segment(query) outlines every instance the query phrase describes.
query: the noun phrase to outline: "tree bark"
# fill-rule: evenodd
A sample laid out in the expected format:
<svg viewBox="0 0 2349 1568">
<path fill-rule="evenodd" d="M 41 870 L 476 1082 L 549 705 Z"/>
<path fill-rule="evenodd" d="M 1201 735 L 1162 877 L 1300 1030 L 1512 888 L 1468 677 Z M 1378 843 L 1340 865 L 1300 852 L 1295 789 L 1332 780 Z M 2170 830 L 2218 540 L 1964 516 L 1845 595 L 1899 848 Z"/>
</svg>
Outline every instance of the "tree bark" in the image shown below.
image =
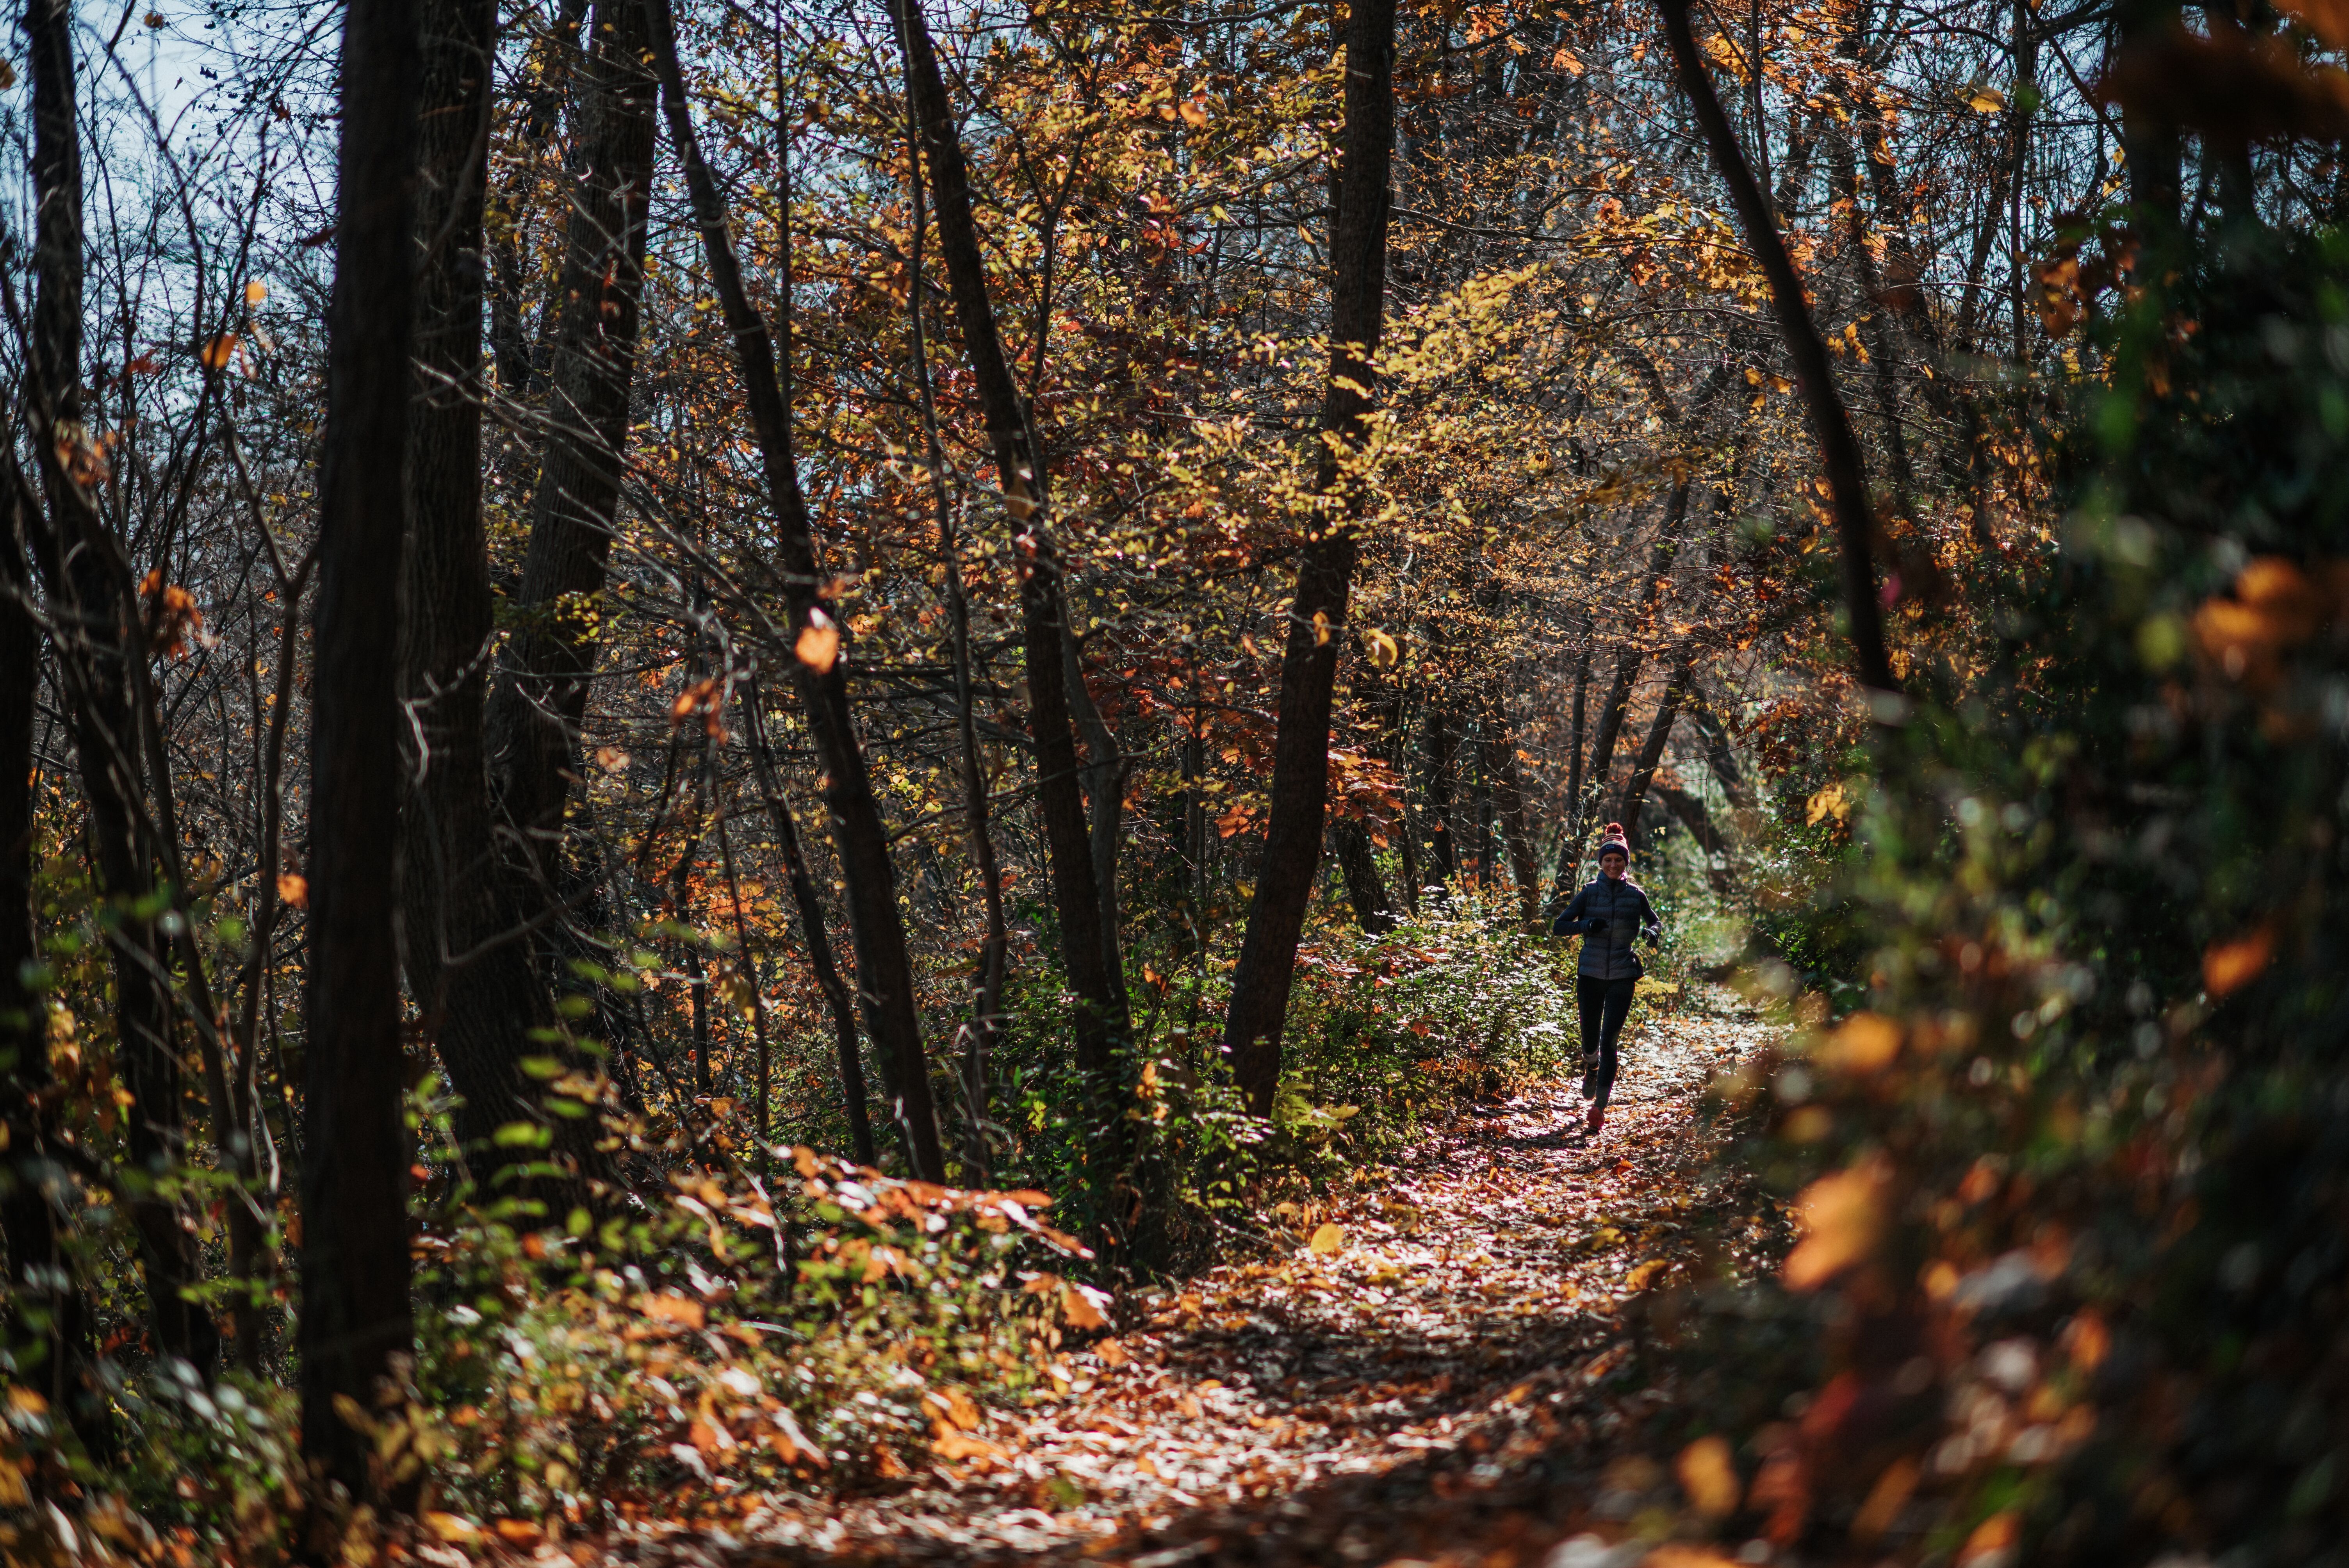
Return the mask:
<svg viewBox="0 0 2349 1568">
<path fill-rule="evenodd" d="M 1492 783 L 1503 841 L 1518 895 L 1521 917 L 1530 924 L 1537 920 L 1540 893 L 1538 861 L 1530 830 L 1526 802 L 1516 748 L 1506 725 L 1504 701 L 1497 693 L 1488 701 L 1485 766 Z"/>
<path fill-rule="evenodd" d="M 1458 740 L 1452 712 L 1444 703 L 1432 703 L 1429 717 L 1429 778 L 1425 809 L 1429 820 L 1431 884 L 1445 897 L 1459 870 L 1453 825 Z"/>
<path fill-rule="evenodd" d="M 963 1029 L 962 1087 L 966 1102 L 965 1160 L 971 1172 L 965 1184 L 985 1184 L 990 1162 L 987 1136 L 989 1101 L 989 1067 L 1000 1029 L 1009 946 L 1001 873 L 989 825 L 989 801 L 978 737 L 968 603 L 955 511 L 946 488 L 946 456 L 940 439 L 923 306 L 926 292 L 923 263 L 926 225 L 917 127 L 913 137 L 908 314 L 930 498 L 937 521 L 955 692 L 957 759 L 962 790 L 966 837 L 980 884 L 985 933 L 970 989 L 970 1016 Z"/>
<path fill-rule="evenodd" d="M 84 304 L 82 181 L 71 8 L 61 0 L 29 0 L 24 18 L 32 88 L 35 282 L 29 408 L 47 508 L 46 519 L 26 519 L 53 606 L 52 624 L 75 630 L 56 650 L 71 701 L 72 724 L 99 884 L 121 913 L 109 938 L 116 990 L 114 1014 L 124 1084 L 133 1099 L 125 1137 L 131 1161 L 149 1181 L 163 1177 L 184 1160 L 183 1079 L 176 1044 L 169 944 L 151 916 L 133 913 L 158 892 L 160 846 L 149 826 L 145 774 L 162 779 L 160 760 L 146 755 L 138 709 L 146 643 L 129 564 L 65 454 L 88 446 L 80 379 Z M 181 1226 L 177 1206 L 141 1184 L 128 1203 L 146 1280 L 150 1336 L 159 1354 L 181 1358 L 208 1378 L 217 1365 L 218 1333 L 208 1314 L 189 1297 L 202 1275 L 192 1236 Z"/>
<path fill-rule="evenodd" d="M 327 322 L 327 395 L 319 486 L 320 536 L 312 699 L 309 959 L 307 971 L 300 1336 L 303 1453 L 357 1501 L 382 1500 L 371 1438 L 346 1417 L 372 1408 L 411 1341 L 400 982 L 396 944 L 401 719 L 391 650 L 398 645 L 402 564 L 410 393 L 419 46 L 418 0 L 348 0 L 342 48 L 336 271 Z"/>
<path fill-rule="evenodd" d="M 486 1191 L 501 1190 L 500 1167 L 535 1158 L 535 1150 L 499 1148 L 491 1134 L 533 1106 L 538 1089 L 517 1065 L 556 1024 L 549 985 L 536 965 L 496 848 L 483 733 L 493 610 L 482 509 L 482 246 L 496 13 L 492 0 L 422 0 L 415 397 L 410 408 L 405 607 L 399 637 L 402 699 L 409 722 L 403 822 L 401 954 L 423 1028 L 465 1099 L 459 1136 Z"/>
<path fill-rule="evenodd" d="M 1691 27 L 1687 0 L 1656 0 L 1683 90 L 1737 212 L 1744 236 L 1768 280 L 1775 312 L 1820 451 L 1838 535 L 1845 604 L 1856 676 L 1861 684 L 1894 697 L 1900 694 L 1886 647 L 1871 553 L 1875 517 L 1859 447 L 1832 375 L 1827 354 L 1811 316 L 1804 287 L 1716 95 Z"/>
<path fill-rule="evenodd" d="M 833 1017 L 839 1073 L 854 1155 L 859 1165 L 872 1166 L 877 1158 L 871 1124 L 851 989 L 838 970 L 829 936 L 823 909 L 805 860 L 792 812 L 777 779 L 766 737 L 759 688 L 754 676 L 745 707 L 757 782 L 775 831 L 812 972 Z"/>
<path fill-rule="evenodd" d="M 1299 941 L 1320 851 L 1327 797 L 1330 722 L 1338 659 L 1348 641 L 1344 626 L 1358 543 L 1352 526 L 1362 479 L 1346 471 L 1366 445 L 1373 407 L 1374 359 L 1382 329 L 1390 170 L 1393 143 L 1393 62 L 1396 12 L 1393 0 L 1356 0 L 1348 21 L 1344 80 L 1345 129 L 1330 240 L 1333 275 L 1330 376 L 1320 423 L 1323 442 L 1315 489 L 1325 506 L 1302 550 L 1283 656 L 1269 819 L 1226 1022 L 1225 1043 L 1248 1109 L 1258 1117 L 1269 1114 L 1280 1076 L 1282 1032 Z"/>
<path fill-rule="evenodd" d="M 1643 801 L 1661 760 L 1690 683 L 1695 645 L 1684 643 L 1669 677 L 1647 736 L 1637 757 L 1619 808 L 1617 819 L 1623 826 L 1626 842 L 1636 845 L 1635 835 Z"/>
<path fill-rule="evenodd" d="M 63 1241 L 77 1204 L 67 1173 L 48 1150 L 55 1119 L 45 1093 L 52 1087 L 44 1000 L 24 979 L 41 956 L 32 898 L 37 826 L 35 814 L 35 730 L 42 636 L 33 614 L 30 562 L 19 545 L 26 499 L 12 481 L 0 505 L 0 1126 L 6 1164 L 0 1173 L 0 1230 L 8 1255 L 6 1336 L 19 1380 L 48 1399 L 97 1464 L 112 1465 L 118 1447 L 95 1339 L 93 1313 L 77 1261 Z M 18 480 L 11 460 L 5 479 Z"/>
<path fill-rule="evenodd" d="M 919 0 L 896 0 L 893 7 L 938 230 L 941 258 L 1014 531 L 1014 552 L 1021 610 L 1023 652 L 1037 769 L 1037 806 L 1042 823 L 1064 965 L 1078 1003 L 1074 1034 L 1078 1056 L 1094 1098 L 1093 1114 L 1114 1144 L 1123 1142 L 1123 1096 L 1118 1059 L 1130 1026 L 1123 977 L 1109 962 L 1116 945 L 1094 861 L 1096 836 L 1087 816 L 1072 710 L 1082 679 L 1069 633 L 1061 562 L 1050 528 L 1049 473 L 1002 346 L 973 211 L 968 169 L 933 43 Z M 1111 812 L 1106 830 L 1114 841 L 1117 762 L 1099 756 L 1112 782 L 1094 784 L 1096 799 Z"/>
<path fill-rule="evenodd" d="M 789 416 L 766 324 L 749 299 L 730 234 L 724 199 L 698 146 L 667 0 L 644 0 L 668 126 L 684 168 L 696 223 L 701 232 L 713 287 L 730 329 L 777 528 L 787 634 L 809 652 L 793 661 L 796 684 L 823 773 L 824 791 L 847 891 L 858 980 L 868 1029 L 878 1049 L 895 1062 L 896 1118 L 913 1174 L 924 1180 L 943 1181 L 944 1167 L 886 827 L 881 815 L 850 712 L 844 659 L 818 652 L 816 632 L 832 628 L 818 601 L 819 570 L 814 538 L 799 482 Z"/>
<path fill-rule="evenodd" d="M 1368 830 L 1359 819 L 1340 816 L 1330 820 L 1329 839 L 1340 870 L 1358 927 L 1365 935 L 1380 936 L 1394 929 L 1395 920 L 1385 887 L 1377 867 Z"/>
</svg>

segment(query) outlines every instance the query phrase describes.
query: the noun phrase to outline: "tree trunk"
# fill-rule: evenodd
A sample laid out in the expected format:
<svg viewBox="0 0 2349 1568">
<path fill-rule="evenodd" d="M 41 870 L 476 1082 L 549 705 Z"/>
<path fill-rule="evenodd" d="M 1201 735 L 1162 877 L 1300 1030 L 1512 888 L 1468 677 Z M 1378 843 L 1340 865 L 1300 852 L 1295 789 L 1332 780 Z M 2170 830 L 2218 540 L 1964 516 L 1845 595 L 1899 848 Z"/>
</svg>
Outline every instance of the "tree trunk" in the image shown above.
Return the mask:
<svg viewBox="0 0 2349 1568">
<path fill-rule="evenodd" d="M 481 263 L 497 12 L 490 0 L 422 0 L 415 397 L 409 408 L 409 519 L 400 651 L 401 696 L 411 718 L 403 822 L 401 954 L 426 1038 L 440 1053 L 465 1102 L 459 1132 L 485 1191 L 500 1190 L 499 1166 L 536 1158 L 536 1150 L 502 1150 L 490 1137 L 499 1126 L 527 1114 L 539 1091 L 516 1065 L 556 1023 L 547 982 L 535 964 L 496 850 L 482 736 L 493 616 L 482 509 L 482 288 Z"/>
<path fill-rule="evenodd" d="M 1664 780 L 1656 780 L 1651 784 L 1651 792 L 1683 822 L 1706 858 L 1706 876 L 1715 893 L 1728 893 L 1734 884 L 1729 867 L 1724 863 L 1730 852 L 1729 842 L 1700 798 Z"/>
<path fill-rule="evenodd" d="M 678 53 L 674 20 L 667 0 L 645 0 L 667 121 L 684 169 L 695 219 L 702 235 L 711 282 L 730 328 L 777 529 L 787 633 L 804 652 L 792 662 L 802 704 L 817 751 L 847 893 L 865 1023 L 878 1049 L 895 1061 L 897 1119 L 912 1172 L 923 1181 L 943 1181 L 944 1167 L 887 834 L 850 713 L 844 658 L 824 650 L 821 631 L 836 635 L 816 596 L 820 563 L 798 474 L 773 341 L 747 294 L 730 234 L 723 196 L 698 146 Z"/>
<path fill-rule="evenodd" d="M 1452 824 L 1458 743 L 1452 713 L 1446 705 L 1432 703 L 1429 719 L 1429 778 L 1425 810 L 1429 818 L 1430 865 L 1433 886 L 1446 897 L 1459 869 Z"/>
<path fill-rule="evenodd" d="M 348 0 L 342 48 L 336 271 L 327 322 L 327 387 L 319 485 L 319 584 L 313 631 L 309 952 L 306 988 L 300 1334 L 303 1454 L 358 1501 L 381 1500 L 372 1439 L 345 1417 L 351 1402 L 368 1411 L 412 1345 L 400 985 L 396 943 L 401 718 L 390 650 L 398 645 L 398 595 L 385 589 L 402 581 L 411 347 L 419 56 L 418 0 Z"/>
<path fill-rule="evenodd" d="M 1521 916 L 1529 925 L 1538 920 L 1540 892 L 1538 861 L 1529 826 L 1524 789 L 1516 748 L 1507 727 L 1503 700 L 1496 693 L 1487 708 L 1485 769 L 1492 781 L 1503 841 L 1509 859 L 1511 875 L 1517 890 Z"/>
<path fill-rule="evenodd" d="M 968 602 L 955 511 L 946 488 L 946 459 L 939 434 L 923 306 L 926 291 L 923 263 L 926 225 L 916 130 L 910 191 L 912 211 L 908 299 L 908 316 L 930 496 L 938 525 L 955 690 L 957 761 L 963 791 L 966 837 L 980 884 L 985 933 L 970 988 L 970 1016 L 964 1028 L 962 1085 L 967 1111 L 965 1138 L 966 1185 L 985 1184 L 990 1162 L 987 1136 L 989 1102 L 989 1066 L 1000 1028 L 1009 948 L 1001 873 L 989 825 L 990 810 L 978 735 Z"/>
<path fill-rule="evenodd" d="M 1687 0 L 1657 0 L 1683 90 L 1735 209 L 1747 242 L 1767 279 L 1786 351 L 1793 364 L 1820 453 L 1837 531 L 1845 606 L 1857 679 L 1863 685 L 1895 698 L 1900 694 L 1885 642 L 1871 552 L 1875 519 L 1861 453 L 1792 260 L 1723 109 L 1691 27 Z M 1884 711 L 1888 718 L 1899 710 L 1897 702 Z"/>
<path fill-rule="evenodd" d="M 83 218 L 72 10 L 60 0 L 29 0 L 24 17 L 32 93 L 36 294 L 30 373 L 33 445 L 40 464 L 47 516 L 30 531 L 53 604 L 65 607 L 51 622 L 76 633 L 56 650 L 71 701 L 73 728 L 99 885 L 123 913 L 109 938 L 115 981 L 115 1023 L 124 1085 L 133 1099 L 125 1138 L 132 1161 L 150 1181 L 165 1176 L 184 1159 L 181 1068 L 175 1042 L 169 945 L 152 918 L 130 911 L 154 903 L 160 847 L 147 830 L 145 772 L 160 762 L 145 755 L 138 710 L 145 643 L 129 565 L 64 455 L 88 445 L 79 377 L 83 344 Z M 201 1282 L 200 1259 L 175 1204 L 144 1189 L 128 1203 L 147 1285 L 150 1333 L 157 1353 L 183 1359 L 208 1378 L 217 1365 L 218 1334 L 209 1315 L 189 1295 Z"/>
<path fill-rule="evenodd" d="M 1636 845 L 1636 833 L 1643 800 L 1661 758 L 1690 681 L 1694 654 L 1693 641 L 1683 645 L 1672 669 L 1620 801 L 1617 820 L 1622 823 L 1626 842 Z"/>
<path fill-rule="evenodd" d="M 1329 838 L 1340 867 L 1358 927 L 1367 935 L 1381 935 L 1394 929 L 1395 920 L 1383 882 L 1378 871 L 1369 833 L 1361 820 L 1342 816 L 1330 821 Z"/>
<path fill-rule="evenodd" d="M 64 1236 L 74 1211 L 73 1187 L 49 1149 L 55 1117 L 45 1094 L 52 1086 L 44 999 L 24 982 L 42 955 L 31 895 L 38 827 L 35 817 L 35 734 L 42 638 L 31 613 L 31 565 L 17 547 L 22 495 L 11 461 L 0 478 L 9 493 L 0 503 L 0 1130 L 6 1164 L 0 1171 L 0 1231 L 9 1255 L 6 1338 L 19 1378 L 60 1413 L 94 1462 L 109 1467 L 116 1460 L 116 1436 L 98 1356 L 91 1304 Z"/>
<path fill-rule="evenodd" d="M 544 910 L 559 882 L 564 810 L 579 770 L 578 731 L 600 644 L 596 616 L 584 606 L 602 592 L 625 467 L 642 292 L 648 193 L 655 145 L 655 80 L 641 65 L 647 48 L 645 9 L 636 0 L 599 0 L 591 30 L 594 44 L 585 68 L 585 143 L 568 215 L 548 439 L 536 489 L 517 608 L 527 617 L 490 707 L 489 729 L 494 796 L 523 848 L 520 904 L 526 916 Z"/>
<path fill-rule="evenodd" d="M 1225 1042 L 1250 1111 L 1268 1115 L 1280 1076 L 1282 1035 L 1297 948 L 1321 848 L 1327 793 L 1330 723 L 1338 659 L 1348 641 L 1344 627 L 1358 544 L 1351 522 L 1360 504 L 1363 476 L 1345 471 L 1360 457 L 1372 405 L 1373 361 L 1382 329 L 1390 166 L 1393 142 L 1394 0 L 1356 0 L 1348 21 L 1344 80 L 1345 131 L 1329 243 L 1333 273 L 1330 377 L 1320 423 L 1323 442 L 1315 490 L 1325 505 L 1302 549 L 1283 656 L 1269 819 L 1226 1017 Z"/>
<path fill-rule="evenodd" d="M 933 195 L 943 264 L 1015 535 L 1014 552 L 1021 609 L 1023 652 L 1037 769 L 1037 794 L 1065 967 L 1077 1000 L 1076 1049 L 1095 1100 L 1092 1112 L 1113 1143 L 1122 1146 L 1124 1128 L 1118 1060 L 1129 1026 L 1123 980 L 1105 959 L 1115 948 L 1094 865 L 1095 837 L 1087 818 L 1071 705 L 1082 678 L 1071 652 L 1061 564 L 1050 530 L 1049 474 L 1001 344 L 972 207 L 968 170 L 930 34 L 919 0 L 895 0 L 907 90 Z M 1095 782 L 1096 798 L 1113 808 L 1117 787 Z M 1114 758 L 1100 757 L 1094 765 L 1117 772 Z"/>
<path fill-rule="evenodd" d="M 833 1021 L 837 1059 L 854 1157 L 860 1165 L 872 1166 L 877 1158 L 871 1124 L 851 989 L 838 970 L 817 890 L 806 864 L 792 813 L 777 779 L 766 737 L 759 688 L 753 676 L 745 707 L 757 782 L 776 832 L 779 850 L 791 887 L 811 965 Z"/>
</svg>

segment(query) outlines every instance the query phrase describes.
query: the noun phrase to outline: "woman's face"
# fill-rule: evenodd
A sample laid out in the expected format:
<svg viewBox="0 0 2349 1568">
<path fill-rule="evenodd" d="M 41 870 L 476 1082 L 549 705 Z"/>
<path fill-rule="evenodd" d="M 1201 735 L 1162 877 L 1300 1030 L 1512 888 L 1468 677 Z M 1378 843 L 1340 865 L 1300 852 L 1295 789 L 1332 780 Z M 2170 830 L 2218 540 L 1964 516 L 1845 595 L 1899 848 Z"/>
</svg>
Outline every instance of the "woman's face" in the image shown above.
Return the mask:
<svg viewBox="0 0 2349 1568">
<path fill-rule="evenodd" d="M 1600 865 L 1603 874 L 1611 879 L 1622 880 L 1627 872 L 1627 859 L 1620 854 L 1609 853 L 1601 857 Z"/>
</svg>

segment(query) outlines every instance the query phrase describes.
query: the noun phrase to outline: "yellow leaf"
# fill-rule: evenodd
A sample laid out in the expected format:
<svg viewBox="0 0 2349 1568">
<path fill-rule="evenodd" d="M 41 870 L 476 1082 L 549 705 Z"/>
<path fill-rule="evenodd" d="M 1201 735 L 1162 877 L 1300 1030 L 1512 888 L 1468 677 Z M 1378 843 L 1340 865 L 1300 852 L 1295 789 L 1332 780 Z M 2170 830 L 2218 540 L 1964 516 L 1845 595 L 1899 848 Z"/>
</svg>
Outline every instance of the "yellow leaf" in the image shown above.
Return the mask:
<svg viewBox="0 0 2349 1568">
<path fill-rule="evenodd" d="M 1323 646 L 1329 643 L 1331 634 L 1330 618 L 1326 611 L 1317 610 L 1312 616 L 1316 646 Z"/>
<path fill-rule="evenodd" d="M 1345 1243 L 1345 1232 L 1341 1226 L 1334 1222 L 1324 1222 L 1313 1233 L 1309 1242 L 1309 1248 L 1314 1253 L 1326 1255 L 1334 1254 L 1341 1251 Z"/>
<path fill-rule="evenodd" d="M 836 662 L 841 640 L 837 626 L 820 610 L 811 611 L 809 623 L 798 634 L 794 646 L 795 655 L 802 663 L 822 674 L 829 674 Z"/>
<path fill-rule="evenodd" d="M 1719 1435 L 1710 1435 L 1687 1445 L 1675 1463 L 1675 1472 L 1694 1510 L 1709 1520 L 1720 1520 L 1735 1511 L 1742 1498 L 1743 1488 L 1728 1442 Z"/>
<path fill-rule="evenodd" d="M 1886 1171 L 1873 1163 L 1829 1174 L 1811 1183 L 1796 1201 L 1803 1238 L 1782 1265 L 1782 1279 L 1791 1290 L 1813 1290 L 1844 1269 L 1866 1257 L 1874 1248 L 1881 1230 Z"/>
<path fill-rule="evenodd" d="M 1396 638 L 1381 629 L 1371 628 L 1365 636 L 1369 645 L 1368 655 L 1373 667 L 1383 669 L 1392 667 L 1399 662 L 1401 648 Z"/>
<path fill-rule="evenodd" d="M 1851 809 L 1843 783 L 1837 781 L 1825 786 L 1810 797 L 1806 808 L 1806 823 L 1816 825 L 1830 817 L 1838 821 L 1846 820 Z"/>
<path fill-rule="evenodd" d="M 1996 88 L 1986 87 L 1971 88 L 1965 99 L 1969 107 L 1981 113 L 1993 113 L 2007 108 L 2006 97 Z"/>
</svg>

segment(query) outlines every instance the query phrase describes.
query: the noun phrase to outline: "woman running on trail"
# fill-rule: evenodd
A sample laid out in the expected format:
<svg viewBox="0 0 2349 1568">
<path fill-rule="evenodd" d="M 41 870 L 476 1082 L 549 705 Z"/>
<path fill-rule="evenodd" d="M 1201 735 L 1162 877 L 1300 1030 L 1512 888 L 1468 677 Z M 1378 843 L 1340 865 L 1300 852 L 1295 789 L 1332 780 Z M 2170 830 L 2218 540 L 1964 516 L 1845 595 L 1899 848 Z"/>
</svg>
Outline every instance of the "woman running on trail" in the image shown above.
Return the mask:
<svg viewBox="0 0 2349 1568">
<path fill-rule="evenodd" d="M 1620 824 L 1609 822 L 1599 851 L 1599 876 L 1579 891 L 1552 927 L 1555 935 L 1583 935 L 1577 989 L 1585 1074 L 1581 1091 L 1588 1102 L 1588 1127 L 1593 1134 L 1600 1130 L 1618 1068 L 1618 1039 L 1643 968 L 1632 946 L 1640 935 L 1660 943 L 1662 934 L 1661 922 L 1644 891 L 1628 877 L 1630 851 Z"/>
</svg>

